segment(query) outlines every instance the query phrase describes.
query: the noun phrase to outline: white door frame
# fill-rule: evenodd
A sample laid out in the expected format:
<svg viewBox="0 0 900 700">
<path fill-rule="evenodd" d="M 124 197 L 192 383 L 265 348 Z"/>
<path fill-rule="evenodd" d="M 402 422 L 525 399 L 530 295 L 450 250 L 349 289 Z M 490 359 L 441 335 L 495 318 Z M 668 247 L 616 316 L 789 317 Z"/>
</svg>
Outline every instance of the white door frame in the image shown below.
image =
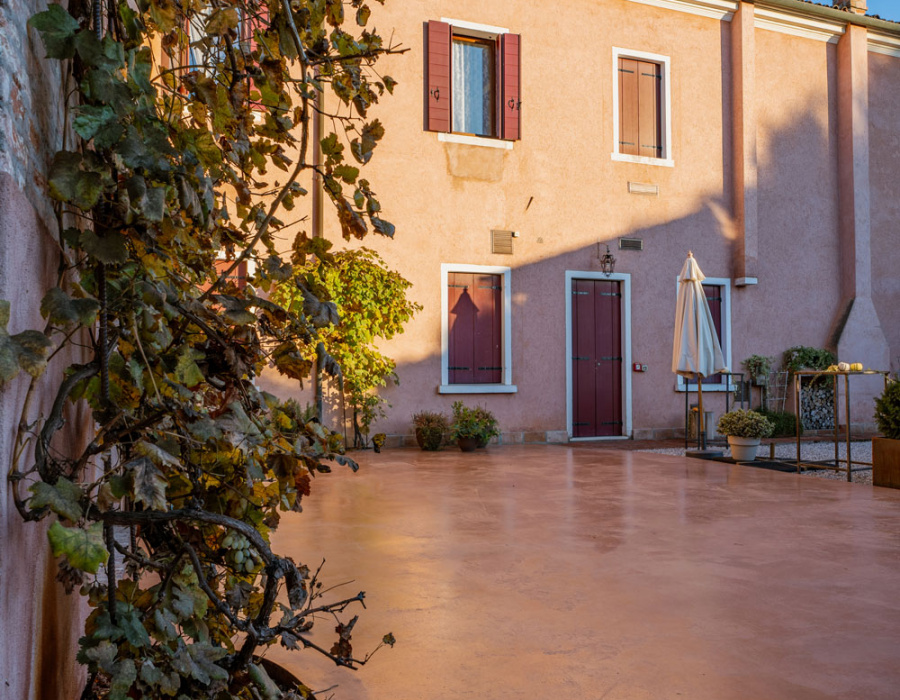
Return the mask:
<svg viewBox="0 0 900 700">
<path fill-rule="evenodd" d="M 627 273 L 615 273 L 607 274 L 595 271 L 582 271 L 566 270 L 565 275 L 565 314 L 566 336 L 565 342 L 566 390 L 566 428 L 570 441 L 592 440 L 627 439 L 631 437 L 632 431 L 631 312 L 631 275 Z M 573 382 L 574 374 L 572 360 L 573 353 L 572 340 L 572 289 L 574 280 L 588 280 L 617 281 L 621 282 L 622 300 L 622 342 L 623 360 L 622 364 L 623 410 L 623 431 L 621 436 L 606 436 L 573 438 L 574 393 Z"/>
</svg>

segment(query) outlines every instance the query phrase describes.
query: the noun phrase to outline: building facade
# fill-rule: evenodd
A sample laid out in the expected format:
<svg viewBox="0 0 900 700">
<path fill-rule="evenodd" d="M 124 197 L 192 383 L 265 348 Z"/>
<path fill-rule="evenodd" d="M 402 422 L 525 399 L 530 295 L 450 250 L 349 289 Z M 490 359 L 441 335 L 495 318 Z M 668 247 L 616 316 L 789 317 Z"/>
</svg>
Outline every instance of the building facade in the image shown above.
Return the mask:
<svg viewBox="0 0 900 700">
<path fill-rule="evenodd" d="M 581 0 L 556 6 L 513 0 L 490 3 L 430 0 L 379 7 L 378 28 L 412 50 L 378 64 L 400 84 L 374 112 L 388 131 L 366 173 L 398 232 L 392 242 L 365 241 L 414 284 L 412 295 L 425 308 L 385 350 L 397 360 L 400 382 L 383 393 L 392 406 L 376 430 L 408 437 L 412 412 L 424 409 L 448 410 L 455 399 L 482 404 L 498 415 L 505 442 L 611 437 L 666 437 L 684 429 L 684 388 L 671 371 L 676 277 L 689 250 L 701 264 L 727 363 L 736 372 L 749 354 L 777 356 L 793 345 L 830 347 L 844 360 L 897 371 L 900 345 L 900 25 L 866 16 L 864 1 L 838 8 L 797 0 Z M 853 384 L 853 424 L 872 425 L 872 398 L 881 384 L 860 379 Z M 616 260 L 612 275 L 600 269 L 607 247 Z M 722 378 L 709 379 L 704 392 L 725 392 Z M 725 403 L 714 396 L 707 407 L 721 414 Z M 341 234 L 326 221 L 325 235 L 337 242 Z"/>
</svg>

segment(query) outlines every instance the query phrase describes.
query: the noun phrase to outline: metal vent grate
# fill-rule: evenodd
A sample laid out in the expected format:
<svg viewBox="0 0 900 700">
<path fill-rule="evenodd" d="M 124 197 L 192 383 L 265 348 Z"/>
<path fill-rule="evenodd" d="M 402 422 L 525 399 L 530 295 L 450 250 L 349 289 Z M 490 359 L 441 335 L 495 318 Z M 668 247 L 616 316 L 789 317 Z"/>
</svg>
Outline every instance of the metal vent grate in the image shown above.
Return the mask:
<svg viewBox="0 0 900 700">
<path fill-rule="evenodd" d="M 513 255 L 513 231 L 491 230 L 491 252 L 495 254 Z"/>
<path fill-rule="evenodd" d="M 659 196 L 659 186 L 655 184 L 633 182 L 629 181 L 628 184 L 628 192 L 632 194 L 652 196 Z"/>
<path fill-rule="evenodd" d="M 634 250 L 639 251 L 643 250 L 643 240 L 634 238 L 619 238 L 619 250 Z"/>
</svg>

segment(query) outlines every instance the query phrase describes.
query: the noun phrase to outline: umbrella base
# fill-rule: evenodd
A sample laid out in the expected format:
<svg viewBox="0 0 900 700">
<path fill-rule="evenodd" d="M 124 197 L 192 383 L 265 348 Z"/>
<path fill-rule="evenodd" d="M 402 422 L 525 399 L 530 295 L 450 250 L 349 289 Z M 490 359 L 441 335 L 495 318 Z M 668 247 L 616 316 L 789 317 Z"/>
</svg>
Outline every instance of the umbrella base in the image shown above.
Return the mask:
<svg viewBox="0 0 900 700">
<path fill-rule="evenodd" d="M 686 457 L 698 459 L 718 459 L 724 456 L 724 450 L 706 449 L 701 450 L 688 450 L 684 453 Z"/>
</svg>

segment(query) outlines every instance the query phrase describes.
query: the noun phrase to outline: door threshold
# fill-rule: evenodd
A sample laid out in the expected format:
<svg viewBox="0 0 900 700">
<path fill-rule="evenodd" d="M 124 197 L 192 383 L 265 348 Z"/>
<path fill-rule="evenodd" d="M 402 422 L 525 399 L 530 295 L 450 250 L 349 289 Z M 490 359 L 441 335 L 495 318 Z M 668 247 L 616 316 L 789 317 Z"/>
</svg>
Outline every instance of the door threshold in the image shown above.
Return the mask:
<svg viewBox="0 0 900 700">
<path fill-rule="evenodd" d="M 621 436 L 603 436 L 581 437 L 574 437 L 570 438 L 570 442 L 599 441 L 604 441 L 627 440 L 631 439 L 630 436 L 623 435 Z"/>
</svg>

